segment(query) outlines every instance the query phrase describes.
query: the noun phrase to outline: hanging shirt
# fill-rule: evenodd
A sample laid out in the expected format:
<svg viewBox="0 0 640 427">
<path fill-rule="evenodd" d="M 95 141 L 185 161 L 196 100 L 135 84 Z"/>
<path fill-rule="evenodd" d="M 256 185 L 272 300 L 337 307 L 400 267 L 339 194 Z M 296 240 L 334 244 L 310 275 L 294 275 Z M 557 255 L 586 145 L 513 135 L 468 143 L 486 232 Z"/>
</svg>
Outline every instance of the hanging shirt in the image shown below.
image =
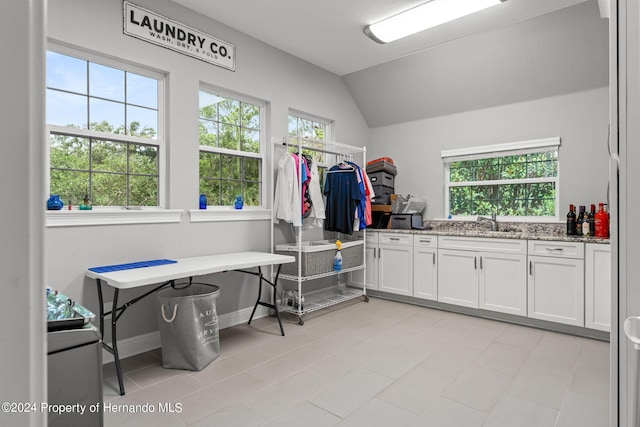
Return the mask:
<svg viewBox="0 0 640 427">
<path fill-rule="evenodd" d="M 352 162 L 346 162 L 355 168 L 360 196 L 356 211 L 358 215 L 356 215 L 358 223 L 354 228 L 357 230 L 363 229 L 367 227 L 366 218 L 366 192 L 364 179 L 363 172 L 360 167 L 356 164 Z"/>
<path fill-rule="evenodd" d="M 311 212 L 309 217 L 314 218 L 313 225 L 320 226 L 322 225 L 325 218 L 325 207 L 321 189 L 319 179 L 319 175 L 317 166 L 315 162 L 312 162 L 310 170 L 311 178 L 309 185 L 309 195 L 311 199 Z"/>
<path fill-rule="evenodd" d="M 364 177 L 366 198 L 365 211 L 365 217 L 367 226 L 373 223 L 372 217 L 371 206 L 371 200 L 375 197 L 375 193 L 373 187 L 369 178 L 366 172 L 362 171 Z"/>
<path fill-rule="evenodd" d="M 311 178 L 310 171 L 305 158 L 294 153 L 291 153 L 291 155 L 294 159 L 296 163 L 296 171 L 301 183 L 301 198 L 300 196 L 301 204 L 301 212 L 303 217 L 309 207 L 305 204 L 305 200 L 304 196 L 307 192 L 307 187 L 309 182 Z"/>
<path fill-rule="evenodd" d="M 298 185 L 298 166 L 295 159 L 288 152 L 279 160 L 278 165 L 274 202 L 274 222 L 278 223 L 280 219 L 297 226 L 302 226 L 302 217 L 300 213 L 301 202 L 300 193 Z"/>
<path fill-rule="evenodd" d="M 355 171 L 351 166 L 346 169 L 336 165 L 329 169 L 325 182 L 324 194 L 326 195 L 326 212 L 325 229 L 331 231 L 336 231 L 348 234 L 353 234 L 353 222 L 357 206 L 361 198 L 359 185 Z"/>
</svg>

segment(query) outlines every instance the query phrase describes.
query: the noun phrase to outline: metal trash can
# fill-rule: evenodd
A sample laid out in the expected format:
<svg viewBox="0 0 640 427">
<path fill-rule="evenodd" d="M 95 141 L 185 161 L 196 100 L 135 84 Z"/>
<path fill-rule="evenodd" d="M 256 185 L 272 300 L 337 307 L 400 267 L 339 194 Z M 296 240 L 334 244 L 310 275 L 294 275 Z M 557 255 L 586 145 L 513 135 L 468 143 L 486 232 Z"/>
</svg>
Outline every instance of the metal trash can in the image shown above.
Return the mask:
<svg viewBox="0 0 640 427">
<path fill-rule="evenodd" d="M 220 291 L 218 286 L 201 283 L 192 283 L 183 287 L 169 287 L 158 292 L 158 316 L 161 341 L 162 361 L 164 368 L 200 371 L 219 356 L 220 348 L 218 322 L 216 304 Z"/>
</svg>

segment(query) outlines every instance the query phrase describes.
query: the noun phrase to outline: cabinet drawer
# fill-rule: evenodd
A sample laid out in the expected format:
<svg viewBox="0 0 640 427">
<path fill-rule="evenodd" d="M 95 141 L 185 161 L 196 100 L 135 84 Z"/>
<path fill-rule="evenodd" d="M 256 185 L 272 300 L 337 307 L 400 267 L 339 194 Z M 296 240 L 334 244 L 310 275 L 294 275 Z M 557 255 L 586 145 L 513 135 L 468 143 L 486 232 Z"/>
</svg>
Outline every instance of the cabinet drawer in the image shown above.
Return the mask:
<svg viewBox="0 0 640 427">
<path fill-rule="evenodd" d="M 501 253 L 526 254 L 527 244 L 525 240 L 512 239 L 490 238 L 464 237 L 454 236 L 439 236 L 438 248 L 443 249 L 478 251 Z"/>
<path fill-rule="evenodd" d="M 393 233 L 382 233 L 378 235 L 379 239 L 379 244 L 385 244 L 406 245 L 408 246 L 413 245 L 413 235 L 409 234 Z"/>
<path fill-rule="evenodd" d="M 534 240 L 528 240 L 528 255 L 549 256 L 560 258 L 571 258 L 584 259 L 584 244 L 580 242 L 548 241 Z"/>
<path fill-rule="evenodd" d="M 378 241 L 378 234 L 380 234 L 376 232 L 372 232 L 368 231 L 366 234 L 366 243 L 368 246 L 373 245 L 377 245 Z M 364 236 L 365 232 L 359 231 L 353 234 L 355 240 L 362 240 Z"/>
<path fill-rule="evenodd" d="M 438 240 L 437 236 L 433 235 L 414 235 L 414 247 L 431 248 L 437 248 L 438 244 Z"/>
</svg>

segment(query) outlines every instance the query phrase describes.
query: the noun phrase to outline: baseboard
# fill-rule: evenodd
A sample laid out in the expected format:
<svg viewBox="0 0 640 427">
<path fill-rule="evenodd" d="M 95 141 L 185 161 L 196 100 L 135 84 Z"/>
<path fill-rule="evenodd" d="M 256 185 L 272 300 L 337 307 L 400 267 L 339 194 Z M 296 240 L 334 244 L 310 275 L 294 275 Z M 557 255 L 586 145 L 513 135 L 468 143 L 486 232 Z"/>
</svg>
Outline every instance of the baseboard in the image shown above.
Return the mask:
<svg viewBox="0 0 640 427">
<path fill-rule="evenodd" d="M 161 343 L 159 330 L 145 334 L 117 341 L 120 360 L 133 356 L 147 352 L 161 347 Z M 229 313 L 223 314 L 218 316 L 218 321 L 219 329 L 224 329 L 244 323 L 249 321 L 253 307 L 248 308 Z M 267 307 L 259 306 L 254 316 L 254 319 L 265 317 L 269 315 Z M 114 359 L 113 355 L 104 349 L 102 353 L 103 364 L 113 363 Z"/>
</svg>

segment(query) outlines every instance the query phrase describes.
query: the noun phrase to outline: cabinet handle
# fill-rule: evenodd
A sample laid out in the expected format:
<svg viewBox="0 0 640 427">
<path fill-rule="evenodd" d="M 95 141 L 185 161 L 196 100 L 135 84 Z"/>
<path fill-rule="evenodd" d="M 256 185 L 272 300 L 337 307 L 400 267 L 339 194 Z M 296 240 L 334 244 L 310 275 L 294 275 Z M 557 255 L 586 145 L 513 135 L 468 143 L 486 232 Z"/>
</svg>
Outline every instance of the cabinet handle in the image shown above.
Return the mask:
<svg viewBox="0 0 640 427">
<path fill-rule="evenodd" d="M 436 261 L 435 252 L 431 255 L 433 255 L 433 265 L 437 264 L 436 263 Z"/>
<path fill-rule="evenodd" d="M 532 261 L 529 261 L 529 274 L 532 275 Z"/>
<path fill-rule="evenodd" d="M 482 271 L 483 267 L 483 258 L 484 257 L 480 256 L 480 268 Z"/>
<path fill-rule="evenodd" d="M 381 259 L 382 252 L 382 248 L 378 248 L 378 258 Z"/>
<path fill-rule="evenodd" d="M 550 252 L 563 252 L 564 250 L 564 248 L 554 247 L 556 248 L 548 247 L 545 249 Z"/>
<path fill-rule="evenodd" d="M 429 239 L 420 239 L 419 242 L 422 243 L 429 243 L 432 241 Z"/>
<path fill-rule="evenodd" d="M 477 257 L 474 256 L 474 269 L 478 270 L 477 269 Z"/>
<path fill-rule="evenodd" d="M 389 240 L 394 241 L 399 241 L 400 239 L 401 238 L 394 237 L 390 237 Z"/>
</svg>

